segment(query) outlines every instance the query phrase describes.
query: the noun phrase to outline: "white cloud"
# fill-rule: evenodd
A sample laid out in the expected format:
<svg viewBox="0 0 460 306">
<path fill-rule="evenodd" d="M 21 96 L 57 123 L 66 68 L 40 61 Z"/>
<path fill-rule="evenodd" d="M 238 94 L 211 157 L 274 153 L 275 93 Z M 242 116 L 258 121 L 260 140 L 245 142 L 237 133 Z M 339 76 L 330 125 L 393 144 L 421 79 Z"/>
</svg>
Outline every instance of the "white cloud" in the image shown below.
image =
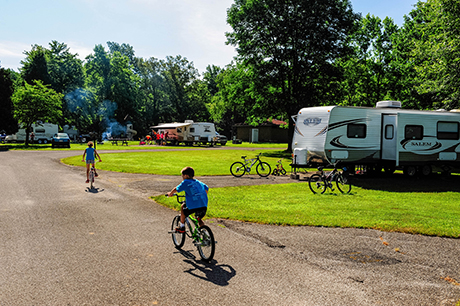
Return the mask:
<svg viewBox="0 0 460 306">
<path fill-rule="evenodd" d="M 31 49 L 31 45 L 26 44 L 17 42 L 4 41 L 0 41 L 0 59 L 7 57 L 8 58 L 12 58 L 21 59 L 24 57 L 23 52 Z"/>
<path fill-rule="evenodd" d="M 17 42 L 5 41 L 0 41 L 0 67 L 4 68 L 17 70 L 20 65 L 20 61 L 24 59 L 25 55 L 24 56 L 24 51 L 31 49 L 31 45 Z"/>
<path fill-rule="evenodd" d="M 70 42 L 66 42 L 66 43 L 70 50 L 68 51 L 72 54 L 78 54 L 78 58 L 79 58 L 82 60 L 84 60 L 86 56 L 87 56 L 92 53 L 95 46 L 90 46 L 82 45 L 78 42 L 74 42 L 72 41 Z"/>
</svg>

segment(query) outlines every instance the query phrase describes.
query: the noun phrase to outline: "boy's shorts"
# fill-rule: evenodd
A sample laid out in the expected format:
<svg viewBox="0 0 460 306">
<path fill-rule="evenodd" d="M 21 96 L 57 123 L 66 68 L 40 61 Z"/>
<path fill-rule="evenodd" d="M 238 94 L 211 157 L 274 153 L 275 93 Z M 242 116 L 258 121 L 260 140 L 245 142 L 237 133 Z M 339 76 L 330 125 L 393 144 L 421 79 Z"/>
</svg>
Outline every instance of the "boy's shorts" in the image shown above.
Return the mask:
<svg viewBox="0 0 460 306">
<path fill-rule="evenodd" d="M 196 218 L 200 218 L 201 219 L 205 216 L 207 211 L 207 207 L 202 207 L 194 209 L 188 209 L 186 206 L 184 209 L 184 213 L 186 217 L 194 213 Z"/>
<path fill-rule="evenodd" d="M 95 160 L 86 160 L 86 164 L 94 164 L 95 162 Z"/>
</svg>

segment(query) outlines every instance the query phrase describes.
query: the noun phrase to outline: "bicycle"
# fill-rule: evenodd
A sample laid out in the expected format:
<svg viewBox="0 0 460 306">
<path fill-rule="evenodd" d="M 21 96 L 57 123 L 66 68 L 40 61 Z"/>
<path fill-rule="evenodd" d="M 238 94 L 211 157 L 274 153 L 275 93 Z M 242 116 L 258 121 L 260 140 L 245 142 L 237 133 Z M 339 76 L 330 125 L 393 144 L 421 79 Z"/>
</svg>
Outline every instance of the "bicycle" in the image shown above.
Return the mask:
<svg viewBox="0 0 460 306">
<path fill-rule="evenodd" d="M 338 171 L 335 163 L 334 168 L 331 172 L 326 175 L 324 171 L 323 172 L 324 166 L 317 167 L 321 174 L 313 174 L 309 179 L 309 188 L 314 194 L 319 193 L 323 194 L 329 187 L 333 192 L 334 190 L 332 183 L 334 180 L 338 190 L 342 193 L 350 193 L 351 189 L 351 185 L 349 180 L 346 175 L 343 174 L 343 172 Z M 342 170 L 346 171 L 346 167 Z"/>
<path fill-rule="evenodd" d="M 240 157 L 244 160 L 244 164 L 243 162 L 236 162 L 231 165 L 230 170 L 231 174 L 236 177 L 240 177 L 244 175 L 246 172 L 250 174 L 251 169 L 256 163 L 256 171 L 259 176 L 263 177 L 267 177 L 271 172 L 271 168 L 269 164 L 260 160 L 260 155 L 263 153 L 259 153 L 255 158 L 250 159 L 246 159 L 247 156 L 244 156 Z"/>
<path fill-rule="evenodd" d="M 179 249 L 183 247 L 185 240 L 186 236 L 192 239 L 195 246 L 196 246 L 201 258 L 205 261 L 209 262 L 213 259 L 215 252 L 215 246 L 216 242 L 213 234 L 210 228 L 205 225 L 200 227 L 198 223 L 198 219 L 190 215 L 185 220 L 185 229 L 186 229 L 184 233 L 178 233 L 175 229 L 180 226 L 180 214 L 174 217 L 169 233 L 172 234 L 172 239 L 175 247 Z M 185 195 L 173 194 L 176 196 L 177 202 L 181 205 L 185 203 Z"/>
<path fill-rule="evenodd" d="M 273 169 L 272 174 L 272 175 L 277 176 L 282 175 L 286 175 L 287 171 L 284 168 L 282 164 L 282 159 L 281 159 L 277 161 L 277 165 L 275 169 Z"/>
</svg>

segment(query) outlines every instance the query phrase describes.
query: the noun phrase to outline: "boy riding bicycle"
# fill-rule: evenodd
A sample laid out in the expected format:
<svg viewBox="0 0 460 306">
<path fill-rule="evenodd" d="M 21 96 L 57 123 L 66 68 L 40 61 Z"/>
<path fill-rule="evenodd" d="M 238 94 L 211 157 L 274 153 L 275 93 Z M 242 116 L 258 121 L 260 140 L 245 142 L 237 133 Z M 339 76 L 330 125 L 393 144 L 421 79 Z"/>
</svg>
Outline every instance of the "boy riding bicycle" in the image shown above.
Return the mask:
<svg viewBox="0 0 460 306">
<path fill-rule="evenodd" d="M 85 163 L 85 154 L 86 156 L 86 172 L 87 178 L 86 183 L 89 183 L 89 174 L 90 166 L 91 164 L 94 169 L 96 178 L 98 175 L 96 171 L 95 164 L 95 159 L 96 155 L 99 159 L 99 162 L 101 162 L 101 158 L 97 152 L 93 147 L 93 142 L 89 140 L 88 144 L 88 148 L 85 149 L 82 159 Z"/>
<path fill-rule="evenodd" d="M 176 232 L 183 233 L 185 232 L 185 218 L 190 215 L 194 213 L 199 223 L 200 227 L 204 225 L 202 219 L 206 214 L 208 201 L 208 197 L 207 195 L 209 188 L 207 185 L 193 178 L 194 176 L 194 169 L 190 167 L 185 167 L 181 172 L 183 180 L 178 186 L 169 192 L 168 196 L 172 197 L 175 193 L 185 191 L 186 203 L 181 206 L 180 226 L 176 228 Z"/>
</svg>

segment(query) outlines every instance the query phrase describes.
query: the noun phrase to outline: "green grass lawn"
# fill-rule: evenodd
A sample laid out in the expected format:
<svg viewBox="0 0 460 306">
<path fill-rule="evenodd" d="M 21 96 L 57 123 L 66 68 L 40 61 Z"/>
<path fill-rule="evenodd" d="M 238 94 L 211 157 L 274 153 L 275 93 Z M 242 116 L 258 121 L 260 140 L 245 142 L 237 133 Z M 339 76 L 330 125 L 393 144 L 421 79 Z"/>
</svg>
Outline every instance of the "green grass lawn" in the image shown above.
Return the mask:
<svg viewBox="0 0 460 306">
<path fill-rule="evenodd" d="M 361 177 L 352 179 L 352 193 L 346 196 L 337 192 L 313 195 L 305 182 L 273 185 L 233 187 L 210 189 L 210 208 L 208 212 L 209 217 L 270 224 L 299 226 L 298 225 L 337 227 L 371 228 L 380 230 L 460 238 L 460 176 L 453 176 L 446 178 L 435 176 L 430 179 L 409 179 L 400 174 L 396 174 L 389 178 L 374 178 Z M 179 175 L 182 168 L 186 166 L 194 167 L 198 176 L 217 175 L 230 175 L 229 168 L 233 162 L 241 159 L 241 155 L 254 156 L 259 152 L 263 152 L 262 160 L 274 166 L 279 158 L 290 156 L 281 150 L 255 148 L 247 150 L 223 150 L 219 149 L 207 150 L 136 152 L 102 154 L 103 163 L 98 163 L 98 168 L 111 171 L 173 175 Z M 160 197 L 153 198 L 159 203 L 174 209 L 179 209 L 176 200 Z M 62 160 L 68 164 L 83 166 L 80 155 Z M 285 159 L 284 166 L 289 169 L 289 159 Z"/>
<path fill-rule="evenodd" d="M 460 238 L 460 195 L 456 192 L 429 193 L 423 192 L 394 192 L 379 190 L 368 190 L 353 185 L 352 194 L 328 193 L 322 195 L 311 193 L 306 183 L 290 183 L 292 184 L 231 187 L 211 189 L 209 193 L 209 208 L 207 216 L 213 218 L 219 218 L 269 224 L 300 226 L 298 225 L 311 226 L 369 228 L 380 230 L 449 237 Z M 178 210 L 179 206 L 175 199 L 170 199 L 163 196 L 154 197 L 157 202 L 174 209 Z"/>
<path fill-rule="evenodd" d="M 136 173 L 143 173 L 167 175 L 180 175 L 180 170 L 186 166 L 190 166 L 194 168 L 197 176 L 226 175 L 230 174 L 230 167 L 233 162 L 242 161 L 241 156 L 247 156 L 247 158 L 254 158 L 258 153 L 263 152 L 267 156 L 262 156 L 261 160 L 267 162 L 273 167 L 276 165 L 277 160 L 284 157 L 287 158 L 291 155 L 276 150 L 257 148 L 249 150 L 223 149 L 214 149 L 210 150 L 194 148 L 194 150 L 180 151 L 169 151 L 159 150 L 152 152 L 113 153 L 101 154 L 102 162 L 97 164 L 97 168 L 104 170 L 121 172 Z M 80 155 L 63 159 L 63 163 L 79 166 L 84 166 Z M 289 165 L 291 159 L 286 159 L 283 164 L 287 171 L 291 169 Z M 255 165 L 250 172 L 256 174 Z"/>
</svg>

